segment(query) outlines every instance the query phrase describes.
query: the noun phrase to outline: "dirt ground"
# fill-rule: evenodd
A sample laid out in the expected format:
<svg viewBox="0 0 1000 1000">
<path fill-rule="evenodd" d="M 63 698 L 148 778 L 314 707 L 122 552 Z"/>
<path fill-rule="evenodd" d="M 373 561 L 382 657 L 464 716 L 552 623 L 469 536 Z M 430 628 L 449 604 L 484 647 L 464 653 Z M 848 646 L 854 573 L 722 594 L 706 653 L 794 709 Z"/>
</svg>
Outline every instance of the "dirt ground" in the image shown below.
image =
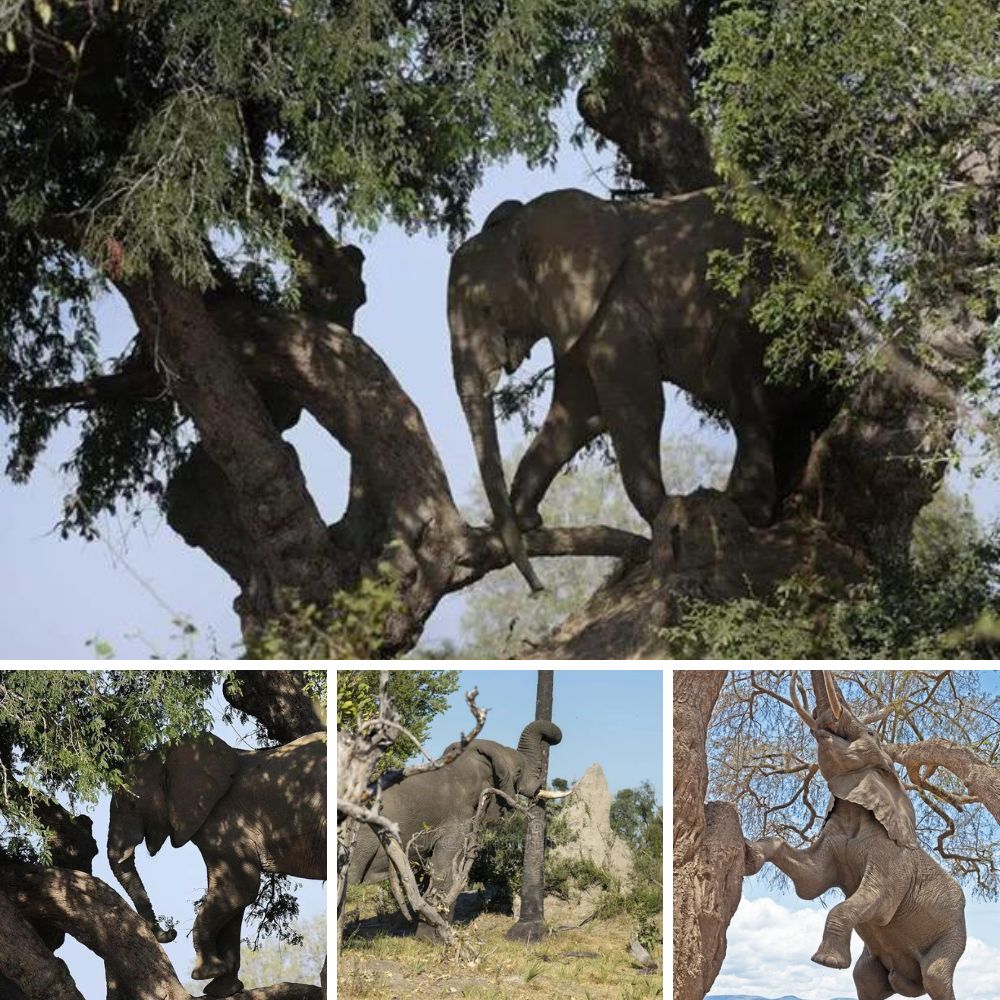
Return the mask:
<svg viewBox="0 0 1000 1000">
<path fill-rule="evenodd" d="M 403 1000 L 407 998 L 481 998 L 485 1000 L 637 1000 L 664 996 L 662 967 L 651 973 L 638 969 L 627 951 L 636 924 L 625 916 L 603 921 L 592 920 L 577 929 L 555 930 L 545 940 L 531 946 L 507 941 L 503 936 L 514 920 L 509 914 L 481 914 L 465 924 L 456 923 L 460 944 L 459 956 L 448 955 L 442 946 L 418 940 L 394 918 L 370 918 L 345 927 L 344 942 L 338 964 L 338 997 L 371 1000 Z M 557 901 L 546 902 L 546 923 L 556 929 L 576 917 L 579 911 L 562 909 Z M 652 956 L 662 966 L 660 948 Z"/>
</svg>

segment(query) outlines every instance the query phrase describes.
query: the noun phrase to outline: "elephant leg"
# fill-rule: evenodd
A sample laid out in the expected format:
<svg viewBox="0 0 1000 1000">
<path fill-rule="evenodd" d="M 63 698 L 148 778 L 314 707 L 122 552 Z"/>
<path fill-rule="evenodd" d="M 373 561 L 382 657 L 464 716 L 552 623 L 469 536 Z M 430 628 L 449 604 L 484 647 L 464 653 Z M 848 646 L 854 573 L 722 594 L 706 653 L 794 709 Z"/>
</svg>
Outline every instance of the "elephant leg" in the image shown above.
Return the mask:
<svg viewBox="0 0 1000 1000">
<path fill-rule="evenodd" d="M 932 1000 L 955 1000 L 953 985 L 954 972 L 958 961 L 964 952 L 966 944 L 966 934 L 964 926 L 953 928 L 927 951 L 920 963 L 924 989 Z"/>
<path fill-rule="evenodd" d="M 889 919 L 898 907 L 899 900 L 887 894 L 886 880 L 870 865 L 866 870 L 856 891 L 846 899 L 832 908 L 827 917 L 823 938 L 817 951 L 812 957 L 813 962 L 831 968 L 846 968 L 850 966 L 850 945 L 851 933 L 858 924 L 874 921 L 882 923 Z"/>
<path fill-rule="evenodd" d="M 751 850 L 766 861 L 770 861 L 792 880 L 796 893 L 800 898 L 810 900 L 816 898 L 833 886 L 835 878 L 833 854 L 826 841 L 820 839 L 807 849 L 799 850 L 792 848 L 779 838 L 769 838 L 752 843 Z"/>
<path fill-rule="evenodd" d="M 737 446 L 735 458 L 725 492 L 739 507 L 750 523 L 760 525 L 768 524 L 773 519 L 776 489 L 773 449 L 773 429 L 762 398 L 762 389 L 750 385 L 745 394 L 735 400 L 733 412 L 729 415 L 735 433 Z"/>
<path fill-rule="evenodd" d="M 630 326 L 622 308 L 611 305 L 603 315 L 587 349 L 587 363 L 614 448 L 625 488 L 630 500 L 640 514 L 652 527 L 666 499 L 660 460 L 660 438 L 664 415 L 664 401 L 658 352 L 651 338 L 640 328 Z"/>
<path fill-rule="evenodd" d="M 597 395 L 589 374 L 580 360 L 574 354 L 556 360 L 553 396 L 548 413 L 540 429 L 519 464 L 512 482 L 511 499 L 519 525 L 525 530 L 536 528 L 542 523 L 537 508 L 555 476 L 577 452 L 603 430 Z"/>
<path fill-rule="evenodd" d="M 854 967 L 853 974 L 858 1000 L 885 1000 L 893 995 L 895 991 L 889 981 L 888 973 L 884 965 L 870 953 L 866 945 Z"/>
<path fill-rule="evenodd" d="M 238 975 L 241 958 L 240 947 L 242 923 L 246 907 L 241 907 L 220 930 L 217 935 L 218 948 L 220 956 L 227 967 L 227 971 L 214 979 L 204 987 L 204 996 L 223 997 L 231 996 L 243 990 L 243 984 Z"/>
<path fill-rule="evenodd" d="M 429 890 L 438 897 L 438 901 L 444 898 L 452 887 L 453 867 L 452 863 L 464 840 L 464 831 L 457 831 L 440 837 L 434 847 L 429 866 L 431 878 Z M 435 929 L 420 919 L 417 929 L 416 938 L 431 941 L 438 941 Z M 453 920 L 456 901 L 453 901 L 444 917 L 450 924 Z"/>
<path fill-rule="evenodd" d="M 233 919 L 255 900 L 260 886 L 260 871 L 255 862 L 248 859 L 230 858 L 221 861 L 214 861 L 208 865 L 208 889 L 193 926 L 193 944 L 198 960 L 192 972 L 192 978 L 197 980 L 214 979 L 236 972 L 224 961 L 220 933 Z"/>
</svg>

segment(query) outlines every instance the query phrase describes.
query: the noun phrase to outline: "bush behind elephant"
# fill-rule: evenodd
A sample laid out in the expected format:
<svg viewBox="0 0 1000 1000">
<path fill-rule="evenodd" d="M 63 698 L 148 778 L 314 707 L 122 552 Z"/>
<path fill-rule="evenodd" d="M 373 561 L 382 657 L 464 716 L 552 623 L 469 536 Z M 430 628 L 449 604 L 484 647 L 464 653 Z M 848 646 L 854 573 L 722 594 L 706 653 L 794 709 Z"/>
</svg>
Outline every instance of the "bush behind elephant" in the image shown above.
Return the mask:
<svg viewBox="0 0 1000 1000">
<path fill-rule="evenodd" d="M 326 732 L 317 732 L 278 747 L 253 751 L 236 750 L 211 733 L 142 755 L 129 768 L 125 785 L 112 796 L 107 852 L 113 873 L 161 942 L 173 940 L 177 932 L 161 929 L 135 864 L 135 847 L 144 840 L 150 855 L 155 855 L 168 837 L 175 848 L 192 841 L 201 853 L 207 869 L 208 887 L 194 923 L 193 942 L 198 960 L 191 977 L 212 980 L 204 989 L 207 996 L 228 996 L 239 992 L 240 936 L 244 910 L 257 899 L 262 872 L 311 879 L 326 879 Z"/>
</svg>

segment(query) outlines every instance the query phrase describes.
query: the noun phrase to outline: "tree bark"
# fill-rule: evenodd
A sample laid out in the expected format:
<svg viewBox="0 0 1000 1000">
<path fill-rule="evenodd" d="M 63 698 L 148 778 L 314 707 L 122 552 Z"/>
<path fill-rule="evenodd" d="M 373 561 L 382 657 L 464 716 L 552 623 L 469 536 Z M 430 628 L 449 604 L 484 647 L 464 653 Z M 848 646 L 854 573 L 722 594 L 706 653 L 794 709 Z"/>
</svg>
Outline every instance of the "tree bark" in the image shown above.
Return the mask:
<svg viewBox="0 0 1000 1000">
<path fill-rule="evenodd" d="M 189 996 L 180 983 L 166 955 L 145 923 L 109 886 L 93 876 L 61 869 L 26 866 L 7 866 L 0 869 L 0 891 L 5 892 L 26 919 L 43 919 L 56 925 L 104 959 L 110 982 L 132 1000 L 188 1000 Z"/>
<path fill-rule="evenodd" d="M 526 823 L 522 875 L 521 906 L 518 921 L 506 932 L 507 939 L 527 942 L 538 941 L 544 938 L 547 932 L 544 920 L 544 860 L 546 813 L 546 800 L 534 800 L 529 806 Z M 535 719 L 552 722 L 553 687 L 554 672 L 550 670 L 538 670 Z M 540 773 L 541 788 L 545 786 L 547 780 L 549 744 L 542 739 L 540 743 L 541 768 Z"/>
<path fill-rule="evenodd" d="M 674 672 L 673 717 L 674 842 L 673 847 L 673 929 L 674 1000 L 704 1000 L 721 967 L 726 954 L 726 932 L 740 901 L 744 871 L 744 841 L 737 811 L 730 803 L 705 802 L 708 787 L 707 734 L 711 715 L 726 675 L 725 671 L 684 671 Z"/>
<path fill-rule="evenodd" d="M 42 940 L 4 891 L 0 890 L 0 988 L 8 998 L 22 996 L 30 1000 L 84 1000 L 65 965 Z"/>
<path fill-rule="evenodd" d="M 238 674 L 238 686 L 231 677 L 223 687 L 224 698 L 236 709 L 255 718 L 261 729 L 277 744 L 283 744 L 326 728 L 325 721 L 320 717 L 318 703 L 304 692 L 302 671 L 285 670 L 240 670 Z"/>
</svg>

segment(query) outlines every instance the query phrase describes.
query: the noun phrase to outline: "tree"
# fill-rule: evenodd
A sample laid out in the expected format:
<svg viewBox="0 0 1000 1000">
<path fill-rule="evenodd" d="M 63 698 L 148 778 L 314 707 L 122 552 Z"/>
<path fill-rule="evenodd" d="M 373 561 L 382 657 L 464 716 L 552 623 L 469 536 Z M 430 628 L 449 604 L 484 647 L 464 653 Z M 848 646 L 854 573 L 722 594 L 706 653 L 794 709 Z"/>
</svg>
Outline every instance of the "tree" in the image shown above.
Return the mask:
<svg viewBox="0 0 1000 1000">
<path fill-rule="evenodd" d="M 664 651 L 656 629 L 678 619 L 676 596 L 695 591 L 715 602 L 772 590 L 804 565 L 819 564 L 836 587 L 907 553 L 912 522 L 945 471 L 962 411 L 988 432 L 994 426 L 995 372 L 984 364 L 997 312 L 996 263 L 998 17 L 989 0 L 880 1 L 835 10 L 822 1 L 533 0 L 468 8 L 451 0 L 227 4 L 221 0 L 159 0 L 152 4 L 14 1 L 4 9 L 0 80 L 0 337 L 0 415 L 15 427 L 8 473 L 26 478 L 54 427 L 75 413 L 82 429 L 62 528 L 91 536 L 96 514 L 154 496 L 176 532 L 227 571 L 241 589 L 237 605 L 249 646 L 269 634 L 263 651 L 290 648 L 266 624 L 306 610 L 310 629 L 360 616 L 368 625 L 323 649 L 388 655 L 413 647 L 436 603 L 509 562 L 496 533 L 463 519 L 419 412 L 380 358 L 351 329 L 364 296 L 361 253 L 331 235 L 344 224 L 444 227 L 456 238 L 467 227 L 467 202 L 487 163 L 517 152 L 541 164 L 556 147 L 552 111 L 574 89 L 583 126 L 619 150 L 623 187 L 635 197 L 684 193 L 721 179 L 723 201 L 749 228 L 745 254 L 711 261 L 717 282 L 736 293 L 754 275 L 756 321 L 771 338 L 768 367 L 785 400 L 776 418 L 781 507 L 770 530 L 752 533 L 719 498 L 704 495 L 671 508 L 686 551 L 712 556 L 656 575 L 642 558 L 570 618 L 537 652 L 555 656 L 655 655 Z M 283 434 L 305 410 L 351 454 L 351 499 L 337 524 L 325 525 Z M 529 554 L 623 557 L 646 549 L 634 534 L 591 525 L 528 532 Z M 123 298 L 140 332 L 121 358 L 103 359 L 92 304 L 107 287 Z M 350 596 L 382 579 L 395 589 L 371 625 Z"/>
<path fill-rule="evenodd" d="M 996 657 L 998 639 L 991 625 L 1000 614 L 1000 537 L 995 526 L 988 534 L 977 521 L 968 501 L 942 489 L 916 518 L 907 563 L 883 566 L 881 572 L 844 588 L 832 588 L 824 576 L 809 572 L 785 581 L 770 596 L 749 595 L 719 604 L 695 598 L 685 601 L 677 624 L 663 631 L 668 650 L 676 658 L 819 658 L 844 659 L 947 658 L 977 659 Z"/>
<path fill-rule="evenodd" d="M 744 864 L 744 839 L 777 834 L 795 843 L 808 843 L 818 834 L 825 811 L 825 789 L 816 781 L 815 753 L 808 749 L 802 724 L 787 697 L 788 675 L 785 671 L 695 672 L 677 674 L 675 689 L 675 987 L 678 997 L 703 997 L 717 974 L 725 954 L 725 933 L 740 898 Z M 941 672 L 838 670 L 837 682 L 858 717 L 875 730 L 892 760 L 902 768 L 904 784 L 917 811 L 920 844 L 973 892 L 994 899 L 1000 882 L 994 854 L 1000 813 L 1000 772 L 994 738 L 1000 713 L 1000 698 L 984 690 L 978 671 Z"/>
<path fill-rule="evenodd" d="M 545 799 L 535 799 L 529 806 L 524 834 L 524 853 L 520 911 L 518 921 L 505 933 L 508 939 L 528 942 L 541 940 L 546 932 L 544 921 L 544 860 L 546 805 Z M 549 670 L 538 670 L 535 719 L 552 722 L 552 711 L 554 672 Z M 539 778 L 543 789 L 547 780 L 548 768 L 548 744 L 542 741 L 540 745 L 541 762 Z"/>
<path fill-rule="evenodd" d="M 105 961 L 109 997 L 186 999 L 188 995 L 151 930 L 114 890 L 90 874 L 92 860 L 98 851 L 87 815 L 74 815 L 76 809 L 121 786 L 126 765 L 137 753 L 209 728 L 213 719 L 206 705 L 216 682 L 225 679 L 226 671 L 12 671 L 0 671 L 0 806 L 6 822 L 0 836 L 0 962 L 11 997 L 80 997 L 69 972 L 53 953 L 69 933 Z M 280 883 L 272 888 L 268 906 L 258 905 L 257 919 L 264 933 L 285 933 L 284 919 L 295 914 Z M 284 678 L 285 702 L 305 718 L 304 705 L 314 703 L 301 673 L 296 693 L 291 678 Z M 313 987 L 270 986 L 260 996 L 309 997 L 320 993 Z M 268 682 L 249 671 L 240 684 L 244 699 L 254 700 L 253 687 Z"/>
<path fill-rule="evenodd" d="M 386 689 L 399 723 L 422 744 L 428 735 L 431 721 L 448 708 L 448 696 L 459 689 L 458 671 L 408 670 L 390 672 Z M 337 671 L 337 727 L 355 730 L 361 722 L 378 715 L 380 689 L 380 671 Z M 409 735 L 397 732 L 380 759 L 379 768 L 400 767 L 419 752 Z"/>
<path fill-rule="evenodd" d="M 650 782 L 644 781 L 636 788 L 621 789 L 616 795 L 610 808 L 610 822 L 613 831 L 627 842 L 633 851 L 637 851 L 645 844 L 651 828 L 659 818 L 662 825 L 661 808 L 657 806 L 655 791 Z"/>
</svg>

